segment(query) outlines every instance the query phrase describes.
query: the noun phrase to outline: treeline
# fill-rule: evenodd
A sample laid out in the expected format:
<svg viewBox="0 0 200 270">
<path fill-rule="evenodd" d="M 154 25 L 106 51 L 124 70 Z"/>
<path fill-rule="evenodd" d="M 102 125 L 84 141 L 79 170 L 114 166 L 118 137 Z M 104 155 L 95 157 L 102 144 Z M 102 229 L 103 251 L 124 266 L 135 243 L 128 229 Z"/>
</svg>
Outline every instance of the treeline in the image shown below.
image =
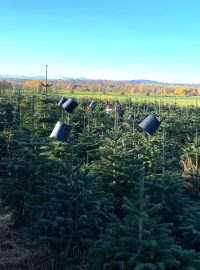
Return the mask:
<svg viewBox="0 0 200 270">
<path fill-rule="evenodd" d="M 13 88 L 12 83 L 5 80 L 0 80 L 0 90 L 12 89 Z"/>
<path fill-rule="evenodd" d="M 122 94 L 125 93 L 139 94 L 154 95 L 158 94 L 165 95 L 181 95 L 196 96 L 200 95 L 200 87 L 186 86 L 163 85 L 153 84 L 141 84 L 121 83 L 109 82 L 95 83 L 91 83 L 91 81 L 82 81 L 78 82 L 68 81 L 55 81 L 50 89 L 57 91 L 63 90 L 72 91 L 78 91 L 101 92 L 118 92 Z M 35 80 L 26 81 L 23 85 L 23 89 L 33 89 L 39 92 L 42 91 L 42 81 Z"/>
<path fill-rule="evenodd" d="M 130 82 L 108 81 L 103 81 L 79 80 L 62 81 L 60 80 L 50 80 L 51 87 L 49 88 L 54 91 L 79 91 L 100 92 L 104 93 L 109 92 L 117 92 L 121 94 L 130 93 L 134 94 L 157 95 L 169 95 L 192 96 L 200 96 L 200 87 L 187 85 L 171 85 L 149 84 L 134 84 Z M 0 83 L 0 89 L 13 89 L 11 88 L 20 89 L 33 90 L 40 93 L 45 90 L 44 81 L 40 80 L 25 80 L 27 81 L 21 80 L 22 81 L 13 80 L 9 81 L 3 80 Z"/>
</svg>

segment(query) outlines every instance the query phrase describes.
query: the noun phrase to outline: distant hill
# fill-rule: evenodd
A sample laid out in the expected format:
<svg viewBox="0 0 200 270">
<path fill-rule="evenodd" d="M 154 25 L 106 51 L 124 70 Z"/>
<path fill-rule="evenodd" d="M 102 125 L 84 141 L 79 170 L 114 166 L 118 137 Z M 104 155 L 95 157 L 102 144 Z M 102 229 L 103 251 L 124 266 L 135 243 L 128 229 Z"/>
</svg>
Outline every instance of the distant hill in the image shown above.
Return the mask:
<svg viewBox="0 0 200 270">
<path fill-rule="evenodd" d="M 152 80 L 145 80 L 142 79 L 138 80 L 129 80 L 127 81 L 133 84 L 151 84 L 166 85 L 170 83 L 161 82 Z"/>
<path fill-rule="evenodd" d="M 32 75 L 28 76 L 22 75 L 9 74 L 5 74 L 1 75 L 0 73 L 0 79 L 12 79 L 29 80 L 44 80 L 45 78 L 45 76 L 37 75 Z M 70 77 L 56 76 L 54 77 L 56 78 L 50 78 L 50 80 L 72 80 L 75 78 Z M 83 79 L 85 78 L 80 78 Z"/>
<path fill-rule="evenodd" d="M 20 79 L 25 80 L 43 80 L 46 78 L 43 76 L 25 76 L 21 75 L 9 74 L 3 74 L 5 75 L 0 75 L 0 78 L 3 79 L 18 79 L 22 80 Z"/>
<path fill-rule="evenodd" d="M 186 84 L 180 83 L 168 83 L 162 82 L 151 80 L 144 80 L 140 79 L 142 80 L 128 80 L 127 82 L 131 83 L 132 84 L 150 84 L 161 85 L 165 86 L 163 85 L 169 85 L 173 86 L 174 85 L 191 86 L 198 86 L 199 88 L 200 84 L 190 84 L 184 83 Z"/>
<path fill-rule="evenodd" d="M 167 85 L 176 86 L 185 86 L 200 87 L 200 84 L 192 84 L 172 83 L 160 82 L 158 81 L 141 79 L 137 80 L 113 80 L 95 79 L 97 80 L 81 77 L 77 78 L 67 77 L 55 75 L 55 78 L 48 78 L 49 81 L 53 80 L 55 81 L 60 80 L 65 81 L 69 81 L 85 83 L 97 83 L 102 84 L 102 83 L 106 85 L 111 83 L 122 84 L 147 84 L 161 85 L 163 86 Z M 1 75 L 0 73 L 0 79 L 13 79 L 22 81 L 29 80 L 45 80 L 45 76 L 38 75 L 28 76 L 19 75 L 13 74 L 5 74 Z"/>
</svg>

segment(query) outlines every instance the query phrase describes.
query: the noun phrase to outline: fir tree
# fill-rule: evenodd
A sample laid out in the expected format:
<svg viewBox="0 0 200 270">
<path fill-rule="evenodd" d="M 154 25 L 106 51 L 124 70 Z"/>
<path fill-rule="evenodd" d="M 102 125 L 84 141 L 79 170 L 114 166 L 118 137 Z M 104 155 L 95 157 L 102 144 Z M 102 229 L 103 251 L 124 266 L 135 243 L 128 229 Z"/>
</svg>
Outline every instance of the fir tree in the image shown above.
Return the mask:
<svg viewBox="0 0 200 270">
<path fill-rule="evenodd" d="M 90 251 L 88 269 L 120 270 L 123 269 L 125 270 L 152 269 L 158 270 L 163 269 L 180 270 L 199 269 L 200 261 L 200 254 L 192 250 L 185 250 L 178 244 L 174 240 L 172 232 L 172 224 L 168 223 L 162 223 L 156 214 L 161 205 L 151 204 L 147 196 L 145 196 L 146 190 L 141 191 L 144 188 L 141 180 L 139 191 L 137 204 L 135 200 L 125 199 L 124 204 L 127 214 L 122 221 L 117 220 L 109 225 L 105 235 L 94 246 Z M 154 218 L 151 218 L 152 214 L 154 214 Z"/>
<path fill-rule="evenodd" d="M 138 179 L 138 167 L 140 163 L 137 156 L 139 149 L 131 149 L 127 148 L 126 143 L 130 138 L 124 134 L 119 130 L 115 130 L 113 131 L 108 131 L 106 134 L 106 138 L 102 147 L 100 147 L 98 153 L 100 158 L 97 162 L 93 162 L 91 168 L 91 173 L 98 183 L 100 189 L 114 202 L 115 208 L 114 210 L 116 214 L 120 216 L 124 214 L 121 208 L 123 196 L 128 196 L 129 193 L 130 195 L 135 184 L 136 179 Z"/>
<path fill-rule="evenodd" d="M 54 152 L 60 155 L 56 157 L 60 160 L 60 167 L 57 173 L 51 175 L 56 181 L 55 186 L 49 190 L 49 198 L 43 209 L 44 210 L 35 222 L 33 227 L 28 232 L 30 236 L 37 240 L 39 244 L 42 244 L 48 247 L 51 255 L 56 257 L 56 254 L 61 254 L 58 259 L 61 265 L 65 265 L 69 269 L 74 269 L 73 267 L 80 265 L 84 265 L 84 261 L 89 247 L 98 239 L 105 229 L 105 225 L 107 222 L 112 209 L 112 206 L 108 200 L 98 191 L 97 185 L 90 176 L 85 173 L 83 161 L 79 158 L 78 154 L 75 150 L 77 145 L 71 141 L 68 143 L 53 143 L 54 147 L 50 152 L 45 153 L 55 158 Z M 59 147 L 59 152 L 56 151 Z"/>
</svg>

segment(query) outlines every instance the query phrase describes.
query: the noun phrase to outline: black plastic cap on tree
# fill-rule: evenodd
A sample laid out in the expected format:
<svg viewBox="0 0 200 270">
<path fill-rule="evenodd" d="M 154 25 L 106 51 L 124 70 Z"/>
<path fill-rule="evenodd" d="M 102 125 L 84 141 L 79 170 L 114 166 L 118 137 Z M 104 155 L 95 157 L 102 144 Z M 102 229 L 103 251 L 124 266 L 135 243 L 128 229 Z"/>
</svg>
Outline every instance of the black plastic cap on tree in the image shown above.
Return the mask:
<svg viewBox="0 0 200 270">
<path fill-rule="evenodd" d="M 128 121 L 134 120 L 134 116 L 135 115 L 132 114 L 128 115 Z"/>
<path fill-rule="evenodd" d="M 58 121 L 55 126 L 52 132 L 49 137 L 56 140 L 61 141 L 66 141 L 68 139 L 71 128 L 71 126 L 67 124 L 63 123 L 59 121 Z"/>
<path fill-rule="evenodd" d="M 75 98 L 69 98 L 67 101 L 62 104 L 62 108 L 67 111 L 67 112 L 72 113 L 78 105 L 78 103 Z"/>
<path fill-rule="evenodd" d="M 151 114 L 145 118 L 139 125 L 144 131 L 146 134 L 147 132 L 147 134 L 152 136 L 160 125 L 160 122 L 158 120 L 154 115 Z"/>
<path fill-rule="evenodd" d="M 63 97 L 59 100 L 58 105 L 58 106 L 62 106 L 62 104 L 66 102 L 68 99 L 69 98 Z"/>
</svg>

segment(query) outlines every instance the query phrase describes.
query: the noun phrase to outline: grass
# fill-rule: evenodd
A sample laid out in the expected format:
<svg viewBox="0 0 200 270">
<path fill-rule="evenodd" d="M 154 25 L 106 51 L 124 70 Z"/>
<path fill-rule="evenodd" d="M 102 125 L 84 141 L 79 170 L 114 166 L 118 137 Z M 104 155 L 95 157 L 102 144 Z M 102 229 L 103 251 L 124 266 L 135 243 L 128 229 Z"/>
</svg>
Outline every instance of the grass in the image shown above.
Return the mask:
<svg viewBox="0 0 200 270">
<path fill-rule="evenodd" d="M 107 101 L 105 100 L 111 100 L 116 101 L 117 99 L 120 100 L 130 100 L 130 99 L 134 102 L 161 102 L 165 104 L 176 104 L 180 106 L 200 106 L 200 96 L 170 96 L 158 95 L 154 95 L 146 96 L 148 95 L 137 94 L 123 93 L 123 94 L 115 92 L 102 92 L 78 91 L 65 90 L 61 91 L 52 91 L 48 93 L 50 94 L 55 93 L 61 96 L 67 96 L 65 97 L 73 96 L 78 98 L 99 99 Z M 31 91 L 29 90 L 10 90 L 10 93 L 15 92 L 13 91 L 27 93 Z M 45 95 L 44 91 L 43 93 L 39 94 L 40 95 Z"/>
<path fill-rule="evenodd" d="M 192 106 L 190 105 L 196 106 L 200 106 L 200 97 L 192 96 L 191 97 L 185 96 L 172 96 L 152 95 L 150 96 L 126 93 L 122 94 L 113 92 L 101 93 L 103 92 L 95 92 L 69 91 L 60 91 L 59 94 L 62 95 L 69 96 L 74 96 L 78 98 L 80 97 L 83 98 L 91 98 L 107 100 L 115 100 L 119 99 L 120 100 L 124 100 L 131 99 L 132 101 L 139 102 L 145 101 L 148 102 L 161 102 L 169 104 L 174 104 L 186 106 Z"/>
<path fill-rule="evenodd" d="M 43 249 L 39 247 L 34 247 L 34 243 L 24 237 L 22 233 L 17 231 L 17 230 L 12 228 L 10 219 L 10 215 L 0 215 L 0 270 L 48 270 L 52 269 L 53 270 L 57 268 L 52 267 L 52 263 Z"/>
</svg>

